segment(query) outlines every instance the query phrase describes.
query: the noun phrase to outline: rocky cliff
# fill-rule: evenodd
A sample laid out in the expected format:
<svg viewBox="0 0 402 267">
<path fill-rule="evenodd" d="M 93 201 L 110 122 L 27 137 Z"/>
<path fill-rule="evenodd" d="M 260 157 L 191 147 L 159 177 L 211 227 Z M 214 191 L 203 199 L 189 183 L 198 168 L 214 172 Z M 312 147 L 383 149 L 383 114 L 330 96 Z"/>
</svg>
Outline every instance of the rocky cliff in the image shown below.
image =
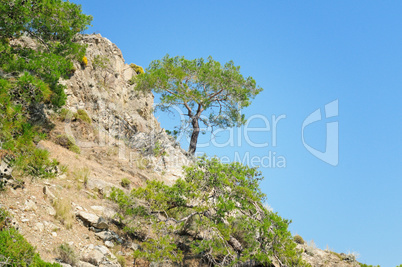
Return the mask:
<svg viewBox="0 0 402 267">
<path fill-rule="evenodd" d="M 97 131 L 97 138 L 89 140 L 77 138 L 78 145 L 82 147 L 115 146 L 119 147 L 119 156 L 125 159 L 132 160 L 132 150 L 139 151 L 144 158 L 143 163 L 147 165 L 152 165 L 153 170 L 159 173 L 163 173 L 164 180 L 171 182 L 181 175 L 181 166 L 189 163 L 186 154 L 174 140 L 174 139 L 166 134 L 153 115 L 153 97 L 152 93 L 145 94 L 134 90 L 134 85 L 130 80 L 137 74 L 133 68 L 126 64 L 119 48 L 106 38 L 97 33 L 96 35 L 83 35 L 79 37 L 79 42 L 87 45 L 86 62 L 76 63 L 76 70 L 70 79 L 60 82 L 67 86 L 67 102 L 66 106 L 73 114 L 79 110 L 85 110 L 91 119 Z"/>
</svg>

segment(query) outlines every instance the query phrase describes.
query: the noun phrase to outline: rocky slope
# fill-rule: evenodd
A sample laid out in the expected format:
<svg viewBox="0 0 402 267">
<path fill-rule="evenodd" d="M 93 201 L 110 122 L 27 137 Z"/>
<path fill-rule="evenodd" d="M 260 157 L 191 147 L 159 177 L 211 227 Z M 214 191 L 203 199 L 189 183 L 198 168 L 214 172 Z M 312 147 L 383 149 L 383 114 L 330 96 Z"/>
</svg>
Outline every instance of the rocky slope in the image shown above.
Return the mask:
<svg viewBox="0 0 402 267">
<path fill-rule="evenodd" d="M 164 132 L 152 114 L 153 95 L 134 92 L 130 79 L 137 74 L 124 60 L 120 50 L 113 43 L 99 35 L 82 35 L 79 41 L 88 45 L 86 56 L 89 63 L 76 63 L 76 70 L 70 79 L 60 82 L 67 86 L 67 112 L 62 116 L 49 111 L 49 117 L 54 125 L 49 141 L 41 141 L 37 146 L 50 152 L 50 156 L 61 163 L 55 179 L 47 180 L 33 179 L 19 177 L 25 181 L 25 186 L 8 187 L 6 191 L 0 193 L 0 206 L 10 211 L 14 218 L 12 223 L 40 253 L 46 261 L 62 260 L 56 249 L 63 243 L 69 244 L 77 254 L 76 266 L 133 266 L 132 252 L 140 246 L 120 230 L 118 221 L 115 216 L 119 207 L 106 199 L 112 186 L 127 191 L 132 187 L 143 186 L 146 180 L 155 179 L 171 183 L 181 175 L 181 166 L 189 164 L 190 160 L 176 142 Z M 359 266 L 351 255 L 344 255 L 322 250 L 306 245 L 297 245 L 304 251 L 303 256 L 312 266 Z M 0 166 L 0 178 L 12 181 L 12 171 L 4 158 Z M 70 151 L 64 141 L 68 135 L 80 150 L 80 154 Z M 76 114 L 83 109 L 91 120 L 85 121 Z M 190 261 L 186 264 L 199 266 L 198 262 Z M 63 262 L 64 267 L 70 265 Z"/>
</svg>

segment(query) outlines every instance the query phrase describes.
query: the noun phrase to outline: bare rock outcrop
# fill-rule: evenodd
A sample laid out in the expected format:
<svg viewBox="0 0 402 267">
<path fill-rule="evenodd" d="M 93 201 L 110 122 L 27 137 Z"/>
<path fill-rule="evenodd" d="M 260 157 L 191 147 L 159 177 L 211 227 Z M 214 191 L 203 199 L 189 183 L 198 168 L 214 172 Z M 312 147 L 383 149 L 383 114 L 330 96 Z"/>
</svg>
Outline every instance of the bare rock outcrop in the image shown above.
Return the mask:
<svg viewBox="0 0 402 267">
<path fill-rule="evenodd" d="M 76 63 L 75 67 L 76 71 L 69 80 L 65 80 L 60 82 L 66 85 L 67 102 L 66 107 L 73 112 L 79 109 L 85 110 L 92 119 L 98 126 L 100 131 L 104 131 L 114 137 L 123 138 L 129 138 L 134 132 L 142 132 L 149 133 L 155 129 L 160 129 L 160 126 L 152 114 L 153 102 L 153 95 L 134 91 L 134 86 L 129 82 L 131 78 L 137 74 L 129 65 L 125 63 L 123 56 L 119 48 L 109 40 L 103 37 L 99 33 L 94 35 L 83 35 L 77 38 L 79 42 L 87 45 L 87 49 L 86 54 L 87 64 L 81 63 Z"/>
<path fill-rule="evenodd" d="M 72 114 L 80 110 L 85 110 L 91 119 L 97 131 L 96 142 L 75 136 L 77 145 L 81 147 L 106 146 L 114 146 L 119 148 L 119 152 L 124 158 L 129 160 L 132 158 L 127 150 L 133 149 L 144 155 L 136 163 L 141 167 L 151 169 L 157 173 L 163 174 L 162 179 L 170 183 L 182 175 L 182 165 L 188 165 L 191 161 L 184 150 L 162 129 L 153 114 L 153 94 L 136 91 L 131 80 L 137 74 L 133 68 L 126 64 L 119 48 L 110 41 L 99 34 L 92 35 L 82 35 L 77 38 L 80 43 L 87 45 L 86 62 L 76 63 L 76 71 L 69 80 L 59 81 L 66 86 L 67 101 L 66 108 L 70 110 Z"/>
</svg>

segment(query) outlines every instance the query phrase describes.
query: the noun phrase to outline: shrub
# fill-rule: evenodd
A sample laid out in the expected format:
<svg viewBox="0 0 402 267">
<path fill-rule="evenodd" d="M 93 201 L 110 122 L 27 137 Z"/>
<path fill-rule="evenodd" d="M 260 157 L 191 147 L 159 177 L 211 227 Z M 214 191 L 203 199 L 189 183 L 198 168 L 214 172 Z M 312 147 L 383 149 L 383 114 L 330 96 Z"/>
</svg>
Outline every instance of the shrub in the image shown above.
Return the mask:
<svg viewBox="0 0 402 267">
<path fill-rule="evenodd" d="M 130 66 L 137 74 L 143 74 L 145 73 L 143 67 L 137 65 L 133 63 L 131 63 Z"/>
<path fill-rule="evenodd" d="M 69 109 L 62 108 L 59 113 L 59 117 L 61 121 L 64 121 L 68 119 L 71 119 L 72 116 L 72 112 L 68 110 Z M 71 116 L 70 117 L 70 118 L 67 117 Z"/>
<path fill-rule="evenodd" d="M 299 235 L 295 235 L 294 237 L 294 241 L 298 244 L 304 244 L 305 242 L 303 238 Z"/>
<path fill-rule="evenodd" d="M 22 235 L 18 233 L 17 229 L 11 228 L 0 227 L 0 266 L 38 266 L 36 267 L 61 266 L 58 264 L 53 264 L 44 262 L 36 252 L 34 247 L 26 241 Z M 0 224 L 4 223 L 4 222 L 9 215 L 5 210 L 0 208 Z"/>
<path fill-rule="evenodd" d="M 153 150 L 153 154 L 155 157 L 166 156 L 167 154 L 165 150 L 162 146 L 160 142 L 158 141 L 157 141 L 154 146 L 152 152 Z"/>
<path fill-rule="evenodd" d="M 116 256 L 118 263 L 119 263 L 121 267 L 126 267 L 127 265 L 126 266 L 126 261 L 124 257 L 120 255 L 118 255 Z"/>
<path fill-rule="evenodd" d="M 92 121 L 91 120 L 86 111 L 81 109 L 78 109 L 76 113 L 75 112 L 74 117 L 75 119 L 80 121 L 83 122 L 90 124 L 91 124 Z"/>
<path fill-rule="evenodd" d="M 136 250 L 134 257 L 154 261 L 180 262 L 183 254 L 180 236 L 181 232 L 191 237 L 186 246 L 191 253 L 202 257 L 204 261 L 215 266 L 226 266 L 252 262 L 256 264 L 267 265 L 271 264 L 271 259 L 275 258 L 288 266 L 306 266 L 301 257 L 301 252 L 297 250 L 291 234 L 287 229 L 290 222 L 265 208 L 263 204 L 266 197 L 260 190 L 259 185 L 262 178 L 257 170 L 237 163 L 223 164 L 217 159 L 200 158 L 193 166 L 185 167 L 185 174 L 184 179 L 178 179 L 171 187 L 159 181 L 148 181 L 145 187 L 133 189 L 129 196 L 119 189 L 113 188 L 109 198 L 119 204 L 121 212 L 120 219 L 126 225 L 125 230 L 139 240 L 141 231 L 149 233 L 147 239 L 141 244 L 142 250 Z M 197 233 L 208 233 L 206 238 Z"/>
<path fill-rule="evenodd" d="M 66 263 L 71 265 L 74 266 L 78 263 L 78 257 L 75 252 L 73 248 L 68 244 L 67 243 L 63 243 L 57 248 L 57 252 L 60 259 L 61 260 Z"/>
<path fill-rule="evenodd" d="M 55 142 L 61 146 L 64 147 L 77 154 L 80 154 L 80 148 L 77 146 L 73 137 L 66 135 L 59 135 L 58 137 L 57 135 Z"/>
<path fill-rule="evenodd" d="M 123 178 L 120 183 L 121 186 L 128 189 L 129 188 L 130 188 L 131 181 L 129 179 L 125 178 Z"/>
<path fill-rule="evenodd" d="M 81 63 L 85 68 L 88 64 L 88 60 L 86 56 L 85 55 L 82 59 Z"/>
<path fill-rule="evenodd" d="M 92 65 L 94 69 L 106 69 L 107 65 L 110 61 L 106 56 L 96 55 L 93 60 Z"/>
<path fill-rule="evenodd" d="M 53 206 L 55 209 L 56 213 L 55 217 L 59 220 L 65 225 L 66 229 L 71 229 L 75 218 L 74 214 L 73 214 L 70 201 L 67 199 L 58 198 L 53 201 Z"/>
</svg>

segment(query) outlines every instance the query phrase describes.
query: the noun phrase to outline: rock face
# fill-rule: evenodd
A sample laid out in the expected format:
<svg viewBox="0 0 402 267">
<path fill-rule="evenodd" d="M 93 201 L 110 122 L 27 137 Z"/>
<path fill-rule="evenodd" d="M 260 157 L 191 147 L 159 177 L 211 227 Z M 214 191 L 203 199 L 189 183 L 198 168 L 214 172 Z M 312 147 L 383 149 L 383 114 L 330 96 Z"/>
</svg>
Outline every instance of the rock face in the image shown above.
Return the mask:
<svg viewBox="0 0 402 267">
<path fill-rule="evenodd" d="M 358 267 L 360 266 L 356 259 L 355 255 L 351 254 L 338 253 L 328 250 L 322 250 L 313 246 L 306 244 L 298 244 L 296 249 L 302 250 L 302 258 L 313 267 Z"/>
<path fill-rule="evenodd" d="M 127 155 L 127 150 L 133 149 L 144 155 L 136 162 L 140 168 L 147 168 L 164 175 L 162 179 L 169 183 L 175 181 L 182 173 L 182 165 L 188 165 L 190 161 L 186 153 L 160 126 L 153 114 L 153 94 L 134 91 L 134 85 L 130 81 L 137 73 L 125 61 L 119 48 L 106 38 L 97 33 L 96 35 L 83 35 L 78 38 L 79 42 L 87 45 L 86 57 L 88 63 L 75 63 L 76 71 L 69 80 L 60 80 L 66 87 L 67 101 L 66 108 L 72 112 L 66 119 L 73 118 L 71 114 L 84 109 L 92 120 L 92 124 L 98 131 L 97 137 L 90 141 L 75 137 L 77 145 L 81 147 L 106 146 L 112 146 L 119 147 L 119 154 L 131 161 L 131 155 Z M 73 136 L 68 130 L 66 126 L 66 134 Z"/>
<path fill-rule="evenodd" d="M 97 123 L 99 130 L 103 130 L 114 137 L 125 138 L 130 138 L 133 133 L 140 132 L 150 133 L 154 129 L 160 130 L 160 126 L 152 114 L 153 102 L 153 95 L 133 91 L 134 85 L 130 85 L 129 80 L 136 75 L 135 71 L 125 62 L 120 49 L 110 41 L 99 34 L 94 35 L 83 35 L 79 37 L 79 42 L 87 45 L 86 57 L 88 62 L 86 66 L 84 63 L 74 65 L 76 70 L 73 76 L 68 80 L 60 82 L 67 86 L 67 102 L 66 107 L 73 112 L 79 109 L 85 110 L 92 119 L 93 122 Z"/>
</svg>

